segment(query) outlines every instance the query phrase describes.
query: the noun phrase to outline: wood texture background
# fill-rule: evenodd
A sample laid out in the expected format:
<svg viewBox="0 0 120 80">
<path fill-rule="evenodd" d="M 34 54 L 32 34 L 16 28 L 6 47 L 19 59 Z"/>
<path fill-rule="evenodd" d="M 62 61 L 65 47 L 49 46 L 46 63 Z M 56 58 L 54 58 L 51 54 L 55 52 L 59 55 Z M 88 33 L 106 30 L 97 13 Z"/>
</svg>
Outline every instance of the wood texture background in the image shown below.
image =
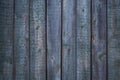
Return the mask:
<svg viewBox="0 0 120 80">
<path fill-rule="evenodd" d="M 0 0 L 0 80 L 119 80 L 120 78 L 120 13 L 120 0 Z"/>
</svg>

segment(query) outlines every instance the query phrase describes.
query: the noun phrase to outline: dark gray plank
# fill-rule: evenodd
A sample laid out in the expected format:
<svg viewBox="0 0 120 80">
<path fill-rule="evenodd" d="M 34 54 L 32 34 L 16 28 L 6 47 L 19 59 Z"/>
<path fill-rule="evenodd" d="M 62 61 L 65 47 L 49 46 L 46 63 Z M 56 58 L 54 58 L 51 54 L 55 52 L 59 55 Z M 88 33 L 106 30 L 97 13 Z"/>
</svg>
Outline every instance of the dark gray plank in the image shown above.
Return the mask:
<svg viewBox="0 0 120 80">
<path fill-rule="evenodd" d="M 0 0 L 0 80 L 13 80 L 12 78 L 13 74 L 12 76 L 13 71 L 12 73 L 13 67 L 13 0 Z"/>
<path fill-rule="evenodd" d="M 63 6 L 62 10 L 63 8 L 62 13 L 63 11 L 62 16 L 62 80 L 76 80 L 76 33 L 75 35 L 76 31 L 75 33 L 76 29 L 76 1 L 74 0 L 63 0 L 63 5 L 61 6 Z"/>
<path fill-rule="evenodd" d="M 61 80 L 61 0 L 47 0 L 47 79 L 50 80 Z"/>
<path fill-rule="evenodd" d="M 77 80 L 90 80 L 90 0 L 77 0 Z"/>
<path fill-rule="evenodd" d="M 92 80 L 106 80 L 106 0 L 92 0 Z"/>
<path fill-rule="evenodd" d="M 14 58 L 15 62 L 14 60 L 15 64 L 15 75 L 14 75 L 16 80 L 29 80 L 29 21 L 28 23 L 29 19 L 29 0 L 15 0 L 15 22 L 14 41 L 15 42 L 14 45 Z"/>
<path fill-rule="evenodd" d="M 46 55 L 45 51 L 46 53 L 45 48 L 45 0 L 30 0 L 30 80 L 46 80 Z"/>
<path fill-rule="evenodd" d="M 108 7 L 108 79 L 111 80 L 119 80 L 120 78 L 120 0 L 108 0 L 108 5 L 107 3 Z"/>
</svg>

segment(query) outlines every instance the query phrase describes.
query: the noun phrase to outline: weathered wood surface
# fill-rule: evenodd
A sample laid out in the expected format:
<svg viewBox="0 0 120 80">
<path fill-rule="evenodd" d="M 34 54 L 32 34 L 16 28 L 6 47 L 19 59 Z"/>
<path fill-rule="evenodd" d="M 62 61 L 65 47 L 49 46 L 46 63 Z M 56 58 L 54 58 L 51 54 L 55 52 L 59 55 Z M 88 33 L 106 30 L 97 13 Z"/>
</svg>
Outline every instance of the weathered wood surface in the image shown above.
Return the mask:
<svg viewBox="0 0 120 80">
<path fill-rule="evenodd" d="M 108 5 L 107 3 L 108 7 L 108 16 L 107 14 L 108 18 L 108 80 L 116 80 L 120 79 L 120 0 L 108 0 Z"/>
<path fill-rule="evenodd" d="M 61 0 L 47 0 L 47 16 L 46 14 L 47 18 L 47 80 L 61 80 Z"/>
<path fill-rule="evenodd" d="M 63 0 L 62 9 L 62 80 L 76 80 L 76 33 L 75 35 L 76 31 L 76 1 L 74 0 Z"/>
<path fill-rule="evenodd" d="M 76 32 L 77 36 L 77 46 L 76 44 L 77 48 L 77 59 L 76 57 L 77 61 L 77 80 L 90 80 L 90 0 L 77 0 L 77 17 L 76 15 L 77 19 L 77 34 Z M 74 80 L 73 78 L 72 80 Z"/>
<path fill-rule="evenodd" d="M 0 80 L 14 80 L 12 79 L 13 75 L 12 76 L 13 72 L 12 73 L 13 69 L 13 0 L 0 0 Z"/>
<path fill-rule="evenodd" d="M 118 80 L 120 77 L 120 48 L 119 44 L 120 34 L 120 14 L 119 16 L 120 10 L 120 0 L 0 0 L 0 80 Z"/>
<path fill-rule="evenodd" d="M 106 39 L 107 41 L 106 36 L 106 26 L 107 28 L 106 23 L 106 0 L 92 0 L 92 80 L 106 80 L 106 53 L 107 55 L 106 50 Z"/>
<path fill-rule="evenodd" d="M 15 64 L 14 67 L 15 65 L 14 69 L 15 67 L 14 71 L 15 69 L 14 78 L 16 80 L 29 80 L 29 21 L 28 23 L 29 19 L 29 0 L 15 0 L 15 9 L 14 20 L 15 18 L 14 22 L 15 20 L 14 24 L 15 22 L 14 27 L 14 63 Z"/>
<path fill-rule="evenodd" d="M 46 53 L 45 49 L 46 51 L 45 44 L 45 0 L 30 0 L 30 80 L 46 80 Z"/>
</svg>

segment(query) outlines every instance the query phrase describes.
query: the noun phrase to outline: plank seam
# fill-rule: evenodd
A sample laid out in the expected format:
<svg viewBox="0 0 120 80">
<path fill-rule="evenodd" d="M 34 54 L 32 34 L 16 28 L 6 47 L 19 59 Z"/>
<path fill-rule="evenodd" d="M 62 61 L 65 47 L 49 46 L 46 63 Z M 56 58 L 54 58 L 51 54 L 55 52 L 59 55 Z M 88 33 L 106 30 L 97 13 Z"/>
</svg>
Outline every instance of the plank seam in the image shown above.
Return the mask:
<svg viewBox="0 0 120 80">
<path fill-rule="evenodd" d="M 62 40 L 63 40 L 63 36 L 62 32 L 63 28 L 63 0 L 61 0 L 61 79 L 62 80 L 62 71 L 63 69 L 62 68 L 63 64 L 62 66 L 63 61 L 62 63 L 62 58 L 63 54 L 62 56 L 63 44 L 62 46 L 63 41 Z"/>
<path fill-rule="evenodd" d="M 29 6 L 28 14 L 29 16 L 28 20 L 29 18 L 28 26 L 29 30 L 28 31 L 29 35 L 28 33 L 29 37 L 29 41 L 28 43 L 29 49 L 29 53 L 28 51 L 29 55 L 29 80 L 30 80 L 30 71 L 31 73 L 30 68 L 31 68 L 30 65 L 31 65 L 30 62 L 31 57 L 30 54 L 31 50 L 30 52 L 30 0 L 29 1 L 29 2 L 28 8 Z"/>
<path fill-rule="evenodd" d="M 107 14 L 108 9 L 107 4 L 108 0 L 106 0 L 106 80 L 108 80 L 108 18 L 107 16 L 108 12 Z"/>
<path fill-rule="evenodd" d="M 48 72 L 47 69 L 47 52 L 48 54 L 47 47 L 47 0 L 45 0 L 45 48 L 46 58 L 46 80 L 48 80 L 47 77 L 48 74 L 47 73 Z"/>
<path fill-rule="evenodd" d="M 90 80 L 92 80 L 92 0 L 90 0 Z"/>
<path fill-rule="evenodd" d="M 76 65 L 75 70 L 75 80 L 77 80 L 77 0 L 75 0 L 75 67 Z"/>
<path fill-rule="evenodd" d="M 13 0 L 13 73 L 12 77 L 13 75 L 13 80 L 16 80 L 16 71 L 15 58 L 15 52 L 14 54 L 15 49 L 14 44 L 15 46 L 14 38 L 15 34 L 14 36 L 15 32 L 14 33 L 15 29 L 15 5 L 16 7 L 15 2 L 16 4 L 15 0 Z"/>
</svg>

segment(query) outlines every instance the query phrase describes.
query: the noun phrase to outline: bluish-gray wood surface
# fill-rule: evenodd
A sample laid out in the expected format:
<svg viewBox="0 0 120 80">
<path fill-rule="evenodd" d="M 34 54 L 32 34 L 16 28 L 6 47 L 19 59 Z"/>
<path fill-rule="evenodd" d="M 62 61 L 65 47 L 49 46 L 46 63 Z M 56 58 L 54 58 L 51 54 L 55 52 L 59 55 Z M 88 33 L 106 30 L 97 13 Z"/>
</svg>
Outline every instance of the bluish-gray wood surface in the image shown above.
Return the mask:
<svg viewBox="0 0 120 80">
<path fill-rule="evenodd" d="M 106 50 L 106 39 L 107 41 L 106 36 L 106 0 L 92 0 L 92 80 L 106 80 L 106 53 L 107 55 Z"/>
<path fill-rule="evenodd" d="M 13 71 L 12 73 L 13 69 L 13 0 L 0 0 L 0 80 L 14 80 L 12 79 L 13 75 Z"/>
<path fill-rule="evenodd" d="M 107 3 L 108 7 L 108 16 L 107 14 L 108 18 L 108 79 L 111 80 L 119 80 L 120 78 L 120 0 L 108 0 L 108 5 Z"/>
<path fill-rule="evenodd" d="M 62 13 L 63 11 L 62 16 L 62 80 L 76 80 L 76 33 L 75 35 L 76 31 L 76 1 L 74 0 L 63 0 L 62 9 Z"/>
<path fill-rule="evenodd" d="M 14 73 L 15 80 L 29 80 L 29 21 L 28 23 L 29 19 L 29 0 L 15 0 L 15 11 L 14 18 L 15 18 L 14 22 L 15 20 L 14 24 L 15 22 L 14 27 L 14 60 L 15 60 L 14 62 L 15 66 L 14 64 L 15 68 L 15 75 Z"/>
<path fill-rule="evenodd" d="M 45 0 L 30 0 L 30 80 L 46 80 L 46 57 L 45 40 L 46 42 L 45 37 Z"/>
<path fill-rule="evenodd" d="M 46 3 L 47 7 L 47 16 L 46 14 L 47 18 L 47 80 L 61 80 L 61 0 L 47 0 L 47 5 Z"/>
<path fill-rule="evenodd" d="M 77 0 L 77 16 L 76 14 L 77 20 L 77 46 L 76 44 L 77 48 L 77 59 L 76 57 L 77 61 L 77 67 L 76 65 L 77 69 L 77 80 L 90 80 L 90 0 Z M 73 78 L 72 80 L 74 80 Z"/>
<path fill-rule="evenodd" d="M 120 40 L 119 42 L 120 36 L 120 14 L 119 16 L 120 10 L 120 0 L 0 0 L 0 80 L 119 80 L 120 76 Z"/>
</svg>

